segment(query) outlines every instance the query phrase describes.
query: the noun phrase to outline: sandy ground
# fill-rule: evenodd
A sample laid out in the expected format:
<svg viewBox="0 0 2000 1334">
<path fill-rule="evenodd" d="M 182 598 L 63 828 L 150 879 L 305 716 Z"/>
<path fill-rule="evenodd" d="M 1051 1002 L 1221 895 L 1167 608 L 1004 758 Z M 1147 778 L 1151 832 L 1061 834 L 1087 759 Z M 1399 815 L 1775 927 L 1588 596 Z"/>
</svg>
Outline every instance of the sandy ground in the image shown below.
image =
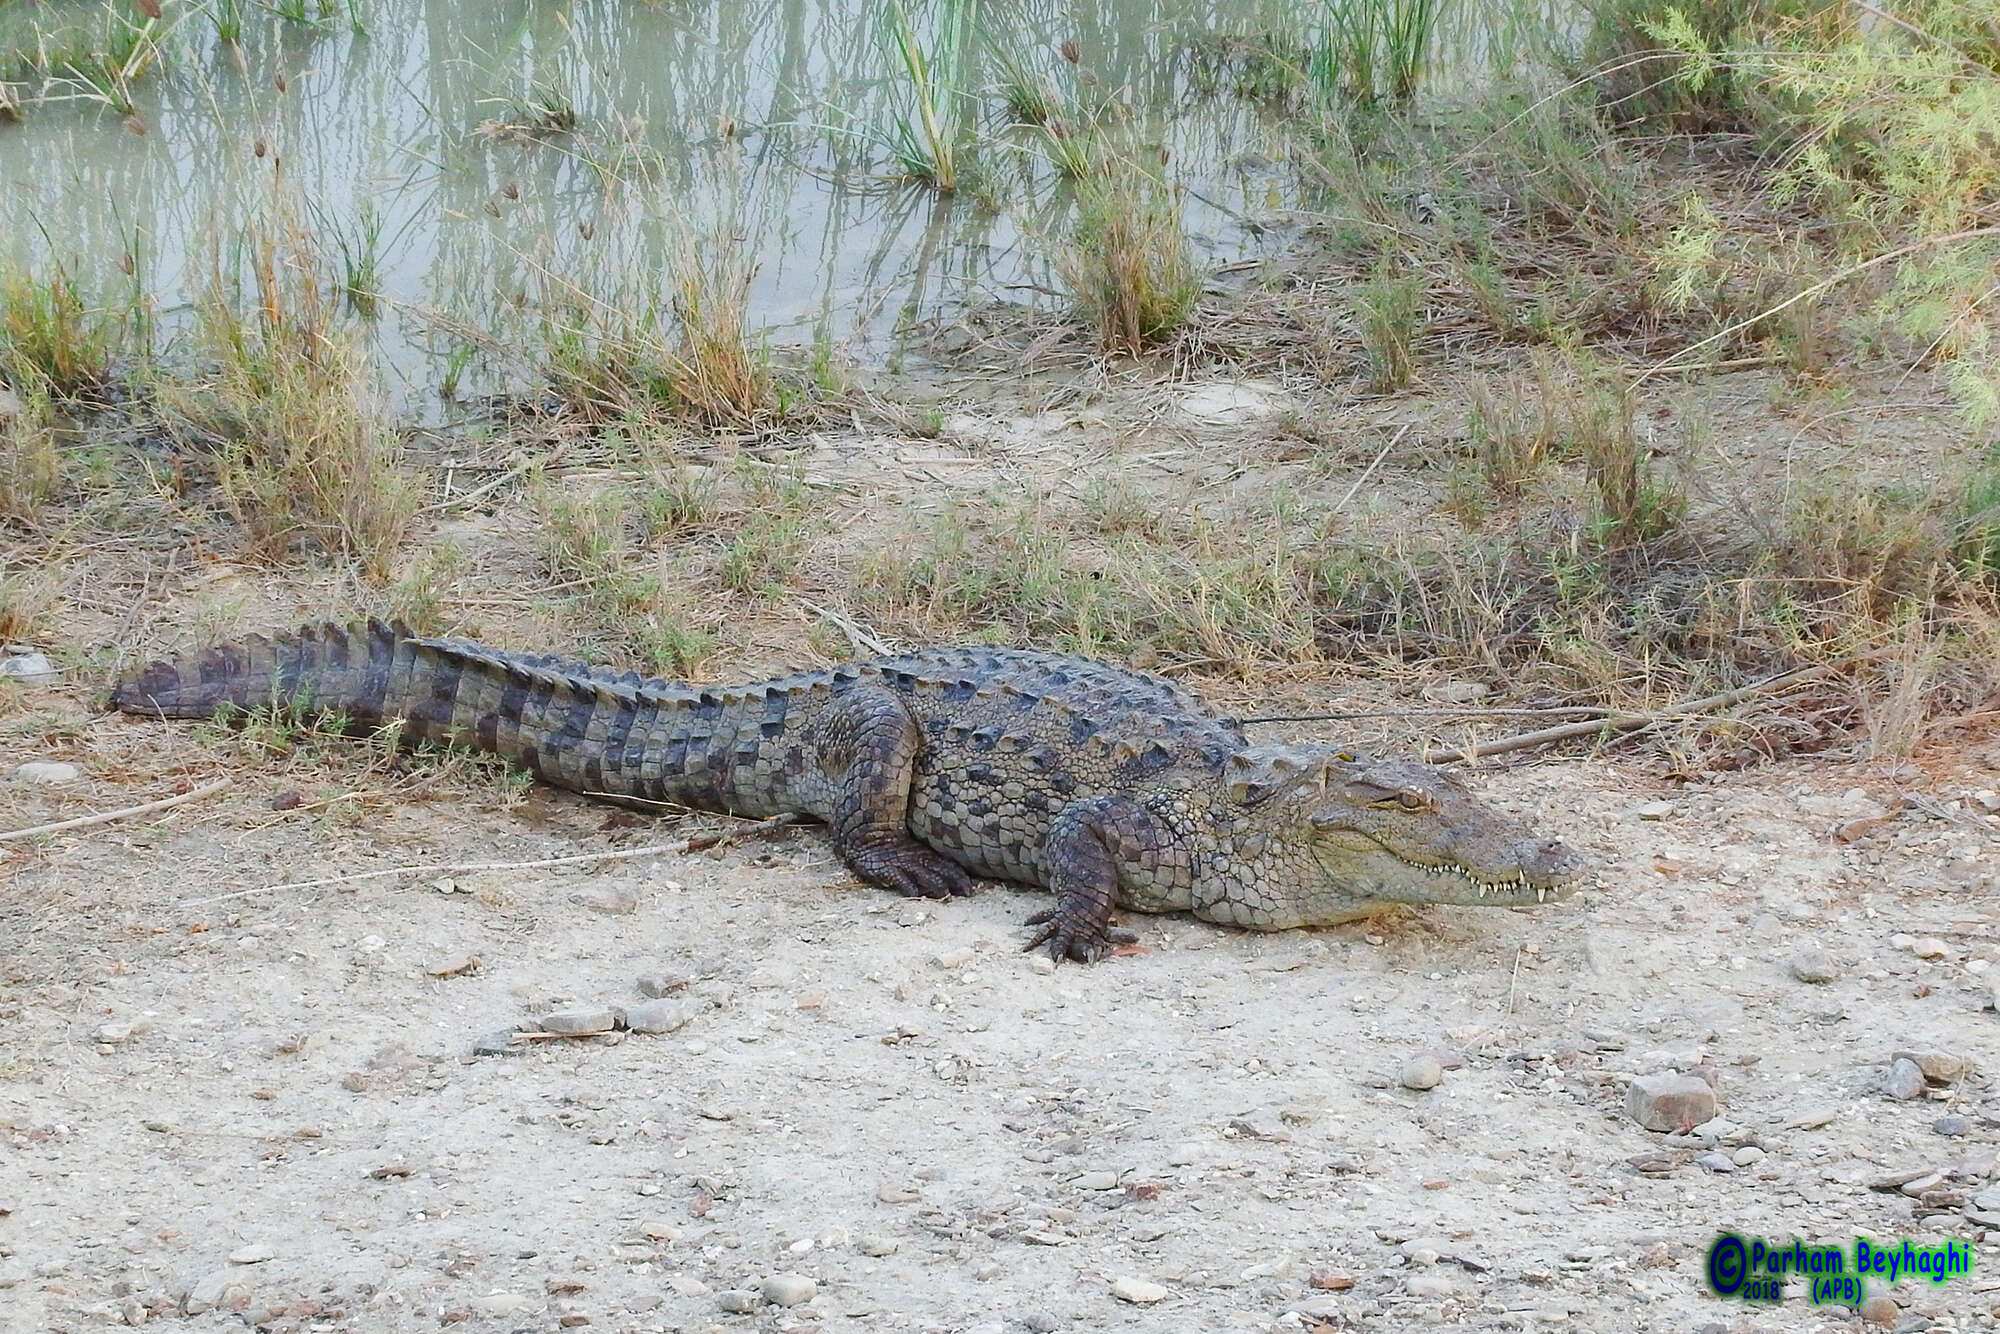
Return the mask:
<svg viewBox="0 0 2000 1334">
<path fill-rule="evenodd" d="M 0 697 L 0 831 L 130 804 L 229 775 L 230 790 L 168 812 L 0 847 L 0 1331 L 81 1330 L 143 1321 L 221 1330 L 613 1330 L 1232 1331 L 1346 1329 L 1824 1330 L 1855 1320 L 1792 1289 L 1773 1307 L 1710 1296 L 1705 1256 L 1719 1230 L 1781 1242 L 1976 1241 L 1982 1268 L 1945 1284 L 1873 1282 L 1887 1325 L 1970 1331 L 2000 1324 L 2000 1176 L 1995 1176 L 2000 970 L 2000 741 L 1960 731 L 1901 766 L 1799 759 L 1677 785 L 1632 754 L 1489 767 L 1480 788 L 1592 856 L 1595 884 L 1572 902 L 1533 910 L 1432 909 L 1324 931 L 1258 936 L 1175 918 L 1142 919 L 1144 949 L 1082 969 L 1018 952 L 1042 895 L 996 887 L 968 902 L 916 905 L 855 883 L 811 828 L 744 833 L 719 848 L 477 873 L 434 868 L 624 852 L 732 830 L 707 818 L 669 825 L 432 766 L 397 773 L 359 747 L 314 746 L 287 760 L 196 728 L 91 715 L 84 690 L 121 656 L 350 602 L 351 589 L 241 578 L 223 563 L 155 550 L 172 536 L 79 545 L 52 643 L 66 683 Z M 889 507 L 1024 487 L 1065 495 L 1121 458 L 1163 496 L 1291 486 L 1340 499 L 1401 427 L 1388 409 L 1355 412 L 1331 455 L 1300 460 L 1271 412 L 1201 388 L 1143 430 L 1072 413 L 1010 427 L 974 414 L 896 455 L 861 440 L 821 442 L 809 465 L 852 498 L 820 565 L 858 548 Z M 1748 429 L 1730 414 L 1772 412 L 1754 381 L 1708 404 L 1738 469 L 1791 476 L 1796 443 L 1820 465 L 1872 449 L 1860 418 Z M 503 1041 L 548 1011 L 639 1005 L 641 978 L 668 978 L 673 1032 Z M 1632 1079 L 1692 1070 L 1720 1088 L 1721 1118 L 1684 1134 L 1646 1131 L 1625 1110 Z M 734 643 L 709 680 L 782 663 L 814 622 L 788 600 Z M 1884 1091 L 1893 1053 L 1906 1049 L 1968 1058 L 1973 1071 L 1901 1101 Z M 1391 466 L 1355 505 L 1424 510 L 1438 477 Z M 1345 672 L 1311 670 L 1274 703 L 1363 706 Z M 522 515 L 458 521 L 461 537 L 521 553 Z M 1435 1088 L 1404 1088 L 1405 1065 L 1431 1055 L 1444 1069 Z M 496 611 L 498 643 L 560 648 Z M 70 781 L 28 782 L 20 764 L 73 763 Z M 1386 687 L 1420 705 L 1421 680 Z"/>
<path fill-rule="evenodd" d="M 2000 759 L 1989 743 L 1918 770 L 1801 762 L 1676 788 L 1609 761 L 1567 761 L 1491 772 L 1479 781 L 1496 803 L 1538 818 L 1597 860 L 1596 885 L 1571 903 L 1524 912 L 1434 909 L 1331 930 L 1259 936 L 1176 918 L 1142 918 L 1144 951 L 1053 971 L 1017 950 L 1039 895 L 999 888 L 951 905 L 913 904 L 856 884 L 810 828 L 754 834 L 712 851 L 500 872 L 385 876 L 314 888 L 268 887 L 398 865 L 533 860 L 672 842 L 720 823 L 657 827 L 565 796 L 400 801 L 364 759 L 309 781 L 299 810 L 271 809 L 300 780 L 282 766 L 238 762 L 230 791 L 165 814 L 1 848 L 0 1329 L 77 1330 L 154 1320 L 195 1329 L 785 1330 L 1814 1329 L 1853 1320 L 1792 1290 L 1773 1308 L 1708 1295 L 1705 1250 L 1720 1228 L 1785 1242 L 1984 1238 L 1964 1212 L 1995 1178 L 1999 821 L 1978 809 Z M 474 1042 L 555 1008 L 637 1004 L 641 976 L 683 978 L 677 1032 L 526 1041 L 477 1057 Z M 1903 1328 L 1987 1329 L 2000 1317 L 2000 1257 L 1984 1245 L 1970 1279 L 1884 1284 Z M 1630 1076 L 1701 1069 L 1719 1085 L 1723 1120 L 1690 1135 L 1646 1132 L 1623 1109 Z M 88 761 L 67 786 L 0 778 L 6 827 L 138 799 Z M 1902 1047 L 1963 1054 L 1976 1072 L 1907 1102 L 1881 1091 L 1891 1054 Z M 179 745 L 186 729 L 117 718 L 78 723 L 68 742 L 78 756 Z M 1945 1171 L 1926 1204 L 1873 1185 L 1920 1169 Z M 1429 1051 L 1447 1068 L 1429 1092 L 1400 1086 L 1404 1062 Z M 1833 981 L 1800 982 L 1790 962 L 1810 946 L 1833 954 Z"/>
</svg>

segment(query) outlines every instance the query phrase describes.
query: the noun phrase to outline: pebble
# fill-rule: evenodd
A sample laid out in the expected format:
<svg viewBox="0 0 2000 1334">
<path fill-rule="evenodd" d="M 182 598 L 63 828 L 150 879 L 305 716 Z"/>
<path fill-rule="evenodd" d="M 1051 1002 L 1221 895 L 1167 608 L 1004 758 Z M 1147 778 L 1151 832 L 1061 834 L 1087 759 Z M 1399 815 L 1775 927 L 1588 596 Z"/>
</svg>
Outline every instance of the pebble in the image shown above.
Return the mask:
<svg viewBox="0 0 2000 1334">
<path fill-rule="evenodd" d="M 1454 1295 L 1457 1290 L 1457 1284 L 1447 1277 L 1434 1274 L 1424 1274 L 1410 1277 L 1405 1283 L 1405 1288 L 1411 1295 L 1426 1298 L 1442 1298 Z"/>
<path fill-rule="evenodd" d="M 1335 1291 L 1344 1291 L 1354 1287 L 1356 1280 L 1353 1274 L 1344 1271 L 1325 1269 L 1312 1271 L 1309 1280 L 1310 1286 L 1316 1289 Z"/>
<path fill-rule="evenodd" d="M 878 1201 L 891 1204 L 911 1203 L 922 1199 L 921 1192 L 914 1188 L 894 1183 L 884 1183 L 878 1187 L 877 1196 Z"/>
<path fill-rule="evenodd" d="M 1857 1311 L 1864 1322 L 1886 1327 L 1895 1325 L 1900 1314 L 1900 1310 L 1895 1300 L 1886 1294 L 1878 1293 L 1864 1299 Z"/>
<path fill-rule="evenodd" d="M 1636 1077 L 1628 1087 L 1625 1102 L 1627 1115 L 1649 1131 L 1672 1132 L 1683 1126 L 1699 1125 L 1714 1118 L 1717 1109 L 1714 1089 L 1707 1081 L 1673 1072 Z"/>
<path fill-rule="evenodd" d="M 1749 1167 L 1761 1161 L 1767 1156 L 1765 1149 L 1752 1145 L 1746 1145 L 1736 1150 L 1732 1157 L 1733 1163 L 1739 1167 Z"/>
<path fill-rule="evenodd" d="M 611 1032 L 616 1026 L 616 1015 L 608 1006 L 555 1011 L 542 1016 L 538 1021 L 542 1031 L 556 1034 L 578 1036 Z"/>
<path fill-rule="evenodd" d="M 641 975 L 637 980 L 637 989 L 642 996 L 653 999 L 665 997 L 687 989 L 690 979 L 679 975 L 663 973 Z"/>
<path fill-rule="evenodd" d="M 0 678 L 19 680 L 29 684 L 40 685 L 53 684 L 59 677 L 59 673 L 50 660 L 42 653 L 37 652 L 0 659 Z"/>
<path fill-rule="evenodd" d="M 761 1293 L 743 1289 L 727 1289 L 718 1294 L 717 1299 L 718 1305 L 722 1311 L 740 1314 L 749 1314 L 758 1311 L 764 1303 Z"/>
<path fill-rule="evenodd" d="M 1922 1070 L 1914 1061 L 1900 1057 L 1892 1061 L 1882 1086 L 1883 1090 L 1890 1098 L 1898 1100 L 1912 1100 L 1922 1095 L 1926 1086 Z"/>
<path fill-rule="evenodd" d="M 514 1029 L 503 1029 L 487 1033 L 474 1041 L 471 1049 L 474 1056 L 506 1055 L 513 1050 Z"/>
<path fill-rule="evenodd" d="M 939 953 L 934 956 L 934 963 L 940 968 L 950 970 L 960 968 L 974 961 L 978 953 L 970 947 L 961 947 Z"/>
<path fill-rule="evenodd" d="M 1949 948 L 1941 939 L 1934 937 L 1915 938 L 1909 946 L 1910 952 L 1920 959 L 1935 959 L 1945 957 L 1949 952 Z"/>
<path fill-rule="evenodd" d="M 855 1242 L 856 1249 L 866 1256 L 881 1257 L 896 1253 L 900 1248 L 900 1243 L 895 1239 L 879 1235 L 868 1234 L 858 1237 Z"/>
<path fill-rule="evenodd" d="M 76 781 L 82 775 L 77 766 L 66 763 L 46 761 L 33 761 L 19 765 L 15 770 L 15 777 L 23 782 L 54 785 Z"/>
<path fill-rule="evenodd" d="M 668 1285 L 680 1296 L 690 1298 L 699 1298 L 711 1295 L 712 1289 L 705 1283 L 688 1275 L 676 1274 L 668 1278 Z"/>
<path fill-rule="evenodd" d="M 1928 1082 L 1943 1085 L 1955 1083 L 1972 1073 L 1975 1063 L 1968 1057 L 1951 1052 L 1900 1050 L 1892 1054 L 1893 1061 L 1907 1060 L 1914 1063 Z"/>
<path fill-rule="evenodd" d="M 1839 975 L 1838 965 L 1829 951 L 1817 948 L 1810 948 L 1801 951 L 1793 956 L 1790 962 L 1790 971 L 1797 980 L 1811 984 L 1827 983 L 1836 980 Z"/>
<path fill-rule="evenodd" d="M 1707 1171 L 1717 1173 L 1728 1173 L 1737 1170 L 1733 1158 L 1718 1151 L 1709 1151 L 1698 1156 L 1694 1161 L 1696 1165 Z"/>
<path fill-rule="evenodd" d="M 1962 1115 L 1952 1114 L 1938 1117 L 1934 1120 L 1931 1127 L 1934 1133 L 1947 1137 L 1958 1137 L 1966 1135 L 1970 1129 L 1970 1119 Z"/>
<path fill-rule="evenodd" d="M 1493 689 L 1487 683 L 1473 680 L 1447 680 L 1425 687 L 1422 692 L 1423 697 L 1431 702 L 1459 705 L 1473 704 L 1491 695 Z"/>
<path fill-rule="evenodd" d="M 1050 1313 L 1039 1310 L 1030 1310 L 1020 1314 L 1017 1318 L 1020 1324 L 1033 1334 L 1053 1334 L 1062 1327 L 1061 1321 Z"/>
<path fill-rule="evenodd" d="M 1399 1075 L 1399 1081 L 1405 1088 L 1418 1091 L 1428 1090 L 1436 1087 L 1442 1082 L 1444 1071 L 1442 1063 L 1434 1056 L 1426 1054 L 1410 1059 L 1402 1065 Z"/>
<path fill-rule="evenodd" d="M 89 1040 L 98 1044 L 116 1046 L 129 1041 L 142 1027 L 131 1022 L 121 1021 L 108 1021 L 93 1028 L 89 1034 Z"/>
<path fill-rule="evenodd" d="M 238 1270 L 224 1269 L 212 1272 L 196 1283 L 186 1296 L 185 1309 L 189 1316 L 199 1315 L 215 1309 L 239 1311 L 248 1307 L 252 1298 L 250 1290 L 238 1277 Z"/>
<path fill-rule="evenodd" d="M 1451 1252 L 1450 1244 L 1442 1237 L 1416 1237 L 1402 1243 L 1399 1249 L 1400 1253 L 1413 1264 L 1426 1266 L 1433 1265 Z"/>
<path fill-rule="evenodd" d="M 149 1314 L 147 1306 L 136 1298 L 127 1298 L 120 1307 L 120 1314 L 126 1326 L 139 1326 L 145 1323 Z"/>
<path fill-rule="evenodd" d="M 1203 1145 L 1192 1143 L 1186 1143 L 1175 1147 L 1169 1154 L 1167 1160 L 1169 1166 L 1190 1166 L 1199 1163 L 1204 1157 Z"/>
<path fill-rule="evenodd" d="M 639 904 L 638 895 L 632 889 L 624 887 L 613 887 L 603 889 L 584 891 L 572 894 L 569 900 L 589 911 L 605 915 L 630 915 L 637 911 Z"/>
<path fill-rule="evenodd" d="M 1055 974 L 1056 969 L 1055 961 L 1046 954 L 1038 953 L 1030 956 L 1030 969 L 1038 974 L 1049 975 Z"/>
<path fill-rule="evenodd" d="M 624 1025 L 633 1032 L 658 1034 L 674 1032 L 688 1025 L 697 1016 L 699 1003 L 677 998 L 661 998 L 646 1001 L 624 1008 Z"/>
<path fill-rule="evenodd" d="M 425 971 L 428 976 L 441 979 L 457 976 L 477 969 L 482 963 L 481 957 L 473 954 L 467 954 L 452 957 L 427 966 Z"/>
<path fill-rule="evenodd" d="M 1676 806 L 1672 801 L 1659 800 L 1643 804 L 1633 809 L 1632 813 L 1635 818 L 1641 821 L 1664 821 L 1669 819 L 1676 813 Z"/>
<path fill-rule="evenodd" d="M 1920 1198 L 1925 1192 L 1934 1188 L 1943 1182 L 1946 1173 L 1940 1171 L 1933 1171 L 1912 1179 L 1898 1187 L 1899 1192 L 1910 1198 Z"/>
<path fill-rule="evenodd" d="M 482 1314 L 498 1317 L 513 1315 L 522 1310 L 527 1304 L 527 1299 L 520 1294 L 510 1292 L 498 1291 L 473 1299 L 471 1305 Z"/>
<path fill-rule="evenodd" d="M 796 1273 L 789 1272 L 773 1275 L 765 1279 L 761 1287 L 762 1298 L 771 1304 L 784 1307 L 799 1306 L 812 1300 L 817 1293 L 817 1284 L 812 1278 Z"/>
<path fill-rule="evenodd" d="M 275 1249 L 268 1244 L 259 1242 L 246 1245 L 230 1253 L 228 1259 L 231 1264 L 244 1265 L 262 1263 L 274 1259 L 276 1255 Z"/>
<path fill-rule="evenodd" d="M 1140 1278 L 1125 1276 L 1112 1280 L 1111 1289 L 1114 1296 L 1126 1302 L 1137 1304 L 1152 1304 L 1162 1301 L 1170 1295 L 1170 1290 L 1159 1284 Z"/>
<path fill-rule="evenodd" d="M 1119 1184 L 1119 1175 L 1116 1171 L 1100 1170 L 1085 1173 L 1076 1180 L 1075 1184 L 1080 1190 L 1099 1191 L 1116 1189 Z"/>
</svg>

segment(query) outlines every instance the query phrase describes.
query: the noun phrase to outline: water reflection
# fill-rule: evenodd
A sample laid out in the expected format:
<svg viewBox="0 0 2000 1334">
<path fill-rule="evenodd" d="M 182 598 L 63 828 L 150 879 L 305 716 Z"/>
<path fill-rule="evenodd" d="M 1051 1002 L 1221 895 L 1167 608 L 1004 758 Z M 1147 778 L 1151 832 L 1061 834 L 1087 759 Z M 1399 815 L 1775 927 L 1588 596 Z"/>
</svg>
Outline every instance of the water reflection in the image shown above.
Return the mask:
<svg viewBox="0 0 2000 1334">
<path fill-rule="evenodd" d="M 1031 293 L 1051 287 L 1039 237 L 1063 227 L 1064 191 L 1054 172 L 1007 132 L 990 50 L 971 50 L 981 173 L 955 196 L 881 180 L 885 157 L 852 127 L 882 123 L 893 96 L 879 38 L 879 0 L 769 0 L 765 3 L 482 0 L 380 0 L 360 6 L 367 32 L 281 23 L 260 9 L 240 48 L 219 42 L 203 10 L 179 10 L 162 66 L 134 85 L 138 124 L 84 102 L 34 107 L 20 124 L 0 126 L 0 257 L 38 267 L 53 257 L 107 283 L 129 252 L 169 331 L 184 317 L 211 264 L 232 265 L 231 231 L 264 208 L 274 180 L 297 187 L 332 263 L 372 254 L 382 298 L 378 353 L 409 408 L 426 398 L 444 373 L 452 342 L 440 325 L 505 332 L 540 271 L 606 274 L 620 299 L 644 300 L 686 227 L 732 229 L 755 258 L 752 322 L 783 341 L 845 343 L 864 356 L 880 355 L 903 329 L 976 291 Z M 1053 47 L 1074 40 L 1100 94 L 1119 89 L 1136 110 L 1138 138 L 1170 149 L 1175 174 L 1194 188 L 1188 222 L 1205 257 L 1226 259 L 1255 244 L 1241 220 L 1280 206 L 1279 173 L 1242 170 L 1243 153 L 1278 157 L 1276 125 L 1253 103 L 1196 95 L 1186 46 L 1202 33 L 1261 31 L 1279 17 L 1267 0 L 1127 0 L 1072 6 L 1035 0 L 981 12 L 982 28 L 1013 57 L 1056 82 L 1072 77 Z M 0 48 L 8 26 L 91 5 L 31 4 L 0 9 Z M 468 391 L 494 387 L 516 368 L 489 354 L 462 382 Z"/>
</svg>

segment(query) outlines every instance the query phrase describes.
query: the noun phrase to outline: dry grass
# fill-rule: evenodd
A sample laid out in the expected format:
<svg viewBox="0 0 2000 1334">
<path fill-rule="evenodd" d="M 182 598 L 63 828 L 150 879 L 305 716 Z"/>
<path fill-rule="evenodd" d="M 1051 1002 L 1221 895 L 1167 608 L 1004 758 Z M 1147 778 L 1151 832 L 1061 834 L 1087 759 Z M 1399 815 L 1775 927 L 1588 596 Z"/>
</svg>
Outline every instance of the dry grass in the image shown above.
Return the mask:
<svg viewBox="0 0 2000 1334">
<path fill-rule="evenodd" d="M 386 578 L 415 507 L 417 490 L 401 468 L 401 445 L 374 398 L 362 354 L 336 318 L 333 282 L 324 270 L 316 241 L 284 203 L 275 199 L 270 213 L 244 230 L 242 259 L 252 282 L 246 294 L 217 243 L 197 310 L 198 340 L 213 369 L 202 377 L 163 375 L 154 389 L 163 420 L 177 440 L 210 456 L 221 497 L 255 551 L 271 558 L 292 558 L 308 550 L 352 558 L 372 580 Z"/>
<path fill-rule="evenodd" d="M 105 310 L 94 308 L 66 267 L 55 263 L 44 280 L 13 269 L 0 275 L 0 377 L 20 388 L 38 387 L 58 396 L 73 397 L 99 391 L 109 380 L 116 343 L 115 322 Z"/>
<path fill-rule="evenodd" d="M 0 644 L 11 642 L 37 642 L 57 605 L 58 593 L 49 572 L 45 570 L 38 574 L 0 575 Z"/>
<path fill-rule="evenodd" d="M 11 390 L 0 384 L 0 517 L 30 517 L 54 491 L 61 479 L 62 463 L 57 444 L 53 406 L 40 382 L 23 377 L 21 390 Z"/>
<path fill-rule="evenodd" d="M 662 416 L 680 416 L 710 425 L 750 427 L 776 416 L 780 406 L 777 382 L 769 361 L 749 330 L 748 290 L 756 271 L 742 242 L 724 228 L 704 237 L 686 236 L 665 271 L 641 271 L 640 275 L 596 273 L 565 275 L 538 265 L 543 369 L 554 391 L 594 422 L 644 421 Z"/>
</svg>

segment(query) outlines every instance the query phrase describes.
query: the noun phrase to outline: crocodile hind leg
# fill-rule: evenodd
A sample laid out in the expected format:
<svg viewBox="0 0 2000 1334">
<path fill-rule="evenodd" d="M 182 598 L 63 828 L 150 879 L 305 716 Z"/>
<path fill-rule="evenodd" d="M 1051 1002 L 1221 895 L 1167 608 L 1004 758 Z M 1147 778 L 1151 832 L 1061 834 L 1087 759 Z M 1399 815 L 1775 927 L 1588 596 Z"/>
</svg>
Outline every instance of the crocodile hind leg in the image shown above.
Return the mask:
<svg viewBox="0 0 2000 1334">
<path fill-rule="evenodd" d="M 974 892 L 968 871 L 910 835 L 907 818 L 915 761 L 921 742 L 921 730 L 892 690 L 881 687 L 857 687 L 841 694 L 816 720 L 809 738 L 830 794 L 828 821 L 836 851 L 863 879 L 906 895 L 945 899 Z"/>
</svg>

